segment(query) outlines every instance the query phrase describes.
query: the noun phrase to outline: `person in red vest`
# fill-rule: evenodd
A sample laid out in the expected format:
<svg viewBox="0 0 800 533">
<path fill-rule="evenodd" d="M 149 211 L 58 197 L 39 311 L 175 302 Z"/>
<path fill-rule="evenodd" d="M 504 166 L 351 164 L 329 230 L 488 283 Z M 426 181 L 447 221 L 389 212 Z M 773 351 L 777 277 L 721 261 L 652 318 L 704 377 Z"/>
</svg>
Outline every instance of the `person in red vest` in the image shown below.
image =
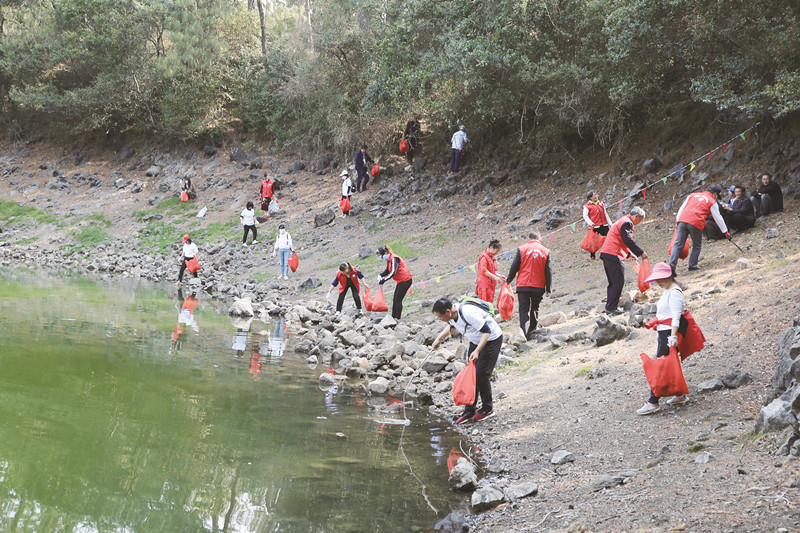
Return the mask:
<svg viewBox="0 0 800 533">
<path fill-rule="evenodd" d="M 265 216 L 266 218 L 270 218 L 268 211 L 268 207 L 274 195 L 274 183 L 272 179 L 265 173 L 265 178 L 262 182 L 259 190 L 259 194 L 262 204 L 261 203 L 262 210 L 266 213 Z"/>
<path fill-rule="evenodd" d="M 675 273 L 681 251 L 684 247 L 687 237 L 691 236 L 692 248 L 689 258 L 688 271 L 695 271 L 699 269 L 698 261 L 702 245 L 702 232 L 706 225 L 709 214 L 727 239 L 732 240 L 720 211 L 717 201 L 722 189 L 717 185 L 712 185 L 706 191 L 689 194 L 677 213 L 677 225 L 676 239 L 670 258 L 669 263 Z"/>
<path fill-rule="evenodd" d="M 551 282 L 550 251 L 540 243 L 541 236 L 538 232 L 534 231 L 529 234 L 529 242 L 519 247 L 510 268 L 506 281 L 510 284 L 519 273 L 516 288 L 519 304 L 519 312 L 520 328 L 529 341 L 533 332 L 537 328 L 539 307 L 544 295 L 551 296 Z"/>
<path fill-rule="evenodd" d="M 603 203 L 599 198 L 596 192 L 593 190 L 587 193 L 587 202 L 583 208 L 583 219 L 594 232 L 604 237 L 607 235 L 612 222 Z M 596 252 L 590 252 L 590 260 L 596 259 Z"/>
<path fill-rule="evenodd" d="M 359 294 L 360 290 L 360 280 L 364 278 L 363 274 L 348 262 L 344 262 L 340 264 L 339 269 L 327 293 L 330 294 L 334 287 L 339 287 L 339 294 L 336 309 L 337 314 L 341 312 L 344 301 L 348 288 L 351 292 L 359 315 L 361 312 L 362 306 Z M 364 282 L 365 287 L 369 288 L 365 280 Z"/>
<path fill-rule="evenodd" d="M 501 249 L 501 243 L 496 239 L 492 239 L 488 246 L 478 258 L 477 271 L 478 269 L 476 293 L 479 298 L 487 302 L 493 302 L 495 297 L 496 285 L 498 281 L 504 282 L 506 278 L 497 274 L 498 261 L 496 257 Z"/>
<path fill-rule="evenodd" d="M 624 275 L 625 270 L 623 261 L 632 254 L 645 260 L 647 255 L 636 243 L 632 237 L 634 226 L 639 224 L 646 217 L 643 209 L 639 207 L 633 207 L 628 214 L 617 220 L 610 228 L 603 246 L 600 251 L 600 257 L 603 263 L 608 282 L 605 309 L 606 314 L 617 315 L 622 314 L 624 311 L 618 309 L 619 302 L 625 280 Z"/>
<path fill-rule="evenodd" d="M 378 282 L 382 289 L 383 284 L 390 279 L 394 279 L 396 283 L 393 299 L 392 310 L 391 316 L 396 320 L 400 320 L 403 307 L 402 301 L 410 288 L 412 284 L 412 276 L 405 261 L 399 256 L 395 254 L 389 246 L 385 245 L 376 250 L 379 258 L 387 263 L 387 268 L 378 277 Z"/>
</svg>

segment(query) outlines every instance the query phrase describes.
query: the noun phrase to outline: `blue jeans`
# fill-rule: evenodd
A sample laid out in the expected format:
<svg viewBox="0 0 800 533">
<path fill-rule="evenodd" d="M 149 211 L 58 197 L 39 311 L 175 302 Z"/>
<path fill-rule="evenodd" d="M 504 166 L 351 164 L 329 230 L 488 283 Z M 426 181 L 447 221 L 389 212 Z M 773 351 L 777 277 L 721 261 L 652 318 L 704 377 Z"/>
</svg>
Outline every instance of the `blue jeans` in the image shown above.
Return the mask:
<svg viewBox="0 0 800 533">
<path fill-rule="evenodd" d="M 450 171 L 454 173 L 459 172 L 459 166 L 461 151 L 453 148 L 451 148 L 451 166 Z"/>
<path fill-rule="evenodd" d="M 279 248 L 278 251 L 279 258 L 281 269 L 281 276 L 288 276 L 289 269 L 288 262 L 291 255 L 291 248 Z"/>
<path fill-rule="evenodd" d="M 676 240 L 671 254 L 669 262 L 675 272 L 680 253 L 683 249 L 686 242 L 687 237 L 691 237 L 692 247 L 688 262 L 688 266 L 693 269 L 697 267 L 702 244 L 702 231 L 694 226 L 685 222 L 680 222 L 677 227 Z"/>
</svg>

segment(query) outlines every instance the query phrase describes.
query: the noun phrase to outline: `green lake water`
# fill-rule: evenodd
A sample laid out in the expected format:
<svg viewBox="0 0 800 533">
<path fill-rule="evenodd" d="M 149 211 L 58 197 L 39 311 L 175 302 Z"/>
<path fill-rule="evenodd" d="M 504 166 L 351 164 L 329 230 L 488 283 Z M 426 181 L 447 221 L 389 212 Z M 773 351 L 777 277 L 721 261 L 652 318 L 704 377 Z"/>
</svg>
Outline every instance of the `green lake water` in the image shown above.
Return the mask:
<svg viewBox="0 0 800 533">
<path fill-rule="evenodd" d="M 447 521 L 450 512 L 465 508 L 464 498 L 450 494 L 447 487 L 447 459 L 460 436 L 423 411 L 408 410 L 409 427 L 384 422 L 402 417 L 402 413 L 386 413 L 386 398 L 364 398 L 347 386 L 327 393 L 317 387 L 322 365 L 312 369 L 291 349 L 292 341 L 279 323 L 232 324 L 224 304 L 135 280 L 89 280 L 77 277 L 50 277 L 38 272 L 0 269 L 0 531 L 64 532 L 389 532 L 434 531 Z"/>
</svg>

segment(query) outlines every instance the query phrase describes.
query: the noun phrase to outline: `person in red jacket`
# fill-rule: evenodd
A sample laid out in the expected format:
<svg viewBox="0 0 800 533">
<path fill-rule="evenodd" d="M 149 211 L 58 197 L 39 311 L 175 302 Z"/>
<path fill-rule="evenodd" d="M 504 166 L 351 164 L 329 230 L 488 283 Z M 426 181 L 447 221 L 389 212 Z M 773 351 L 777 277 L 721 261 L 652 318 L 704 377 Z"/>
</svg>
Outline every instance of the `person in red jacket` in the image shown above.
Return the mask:
<svg viewBox="0 0 800 533">
<path fill-rule="evenodd" d="M 359 294 L 360 290 L 360 281 L 364 278 L 363 274 L 348 262 L 344 262 L 339 265 L 339 270 L 329 289 L 328 294 L 330 294 L 334 287 L 339 287 L 339 294 L 336 307 L 336 312 L 340 313 L 342 309 L 344 300 L 348 289 L 350 290 L 359 314 L 361 313 L 362 306 Z M 365 280 L 364 282 L 365 287 L 369 288 Z"/>
<path fill-rule="evenodd" d="M 519 304 L 519 312 L 520 328 L 529 341 L 533 332 L 537 328 L 539 306 L 545 293 L 549 298 L 551 291 L 551 285 L 550 250 L 543 246 L 540 241 L 540 234 L 535 231 L 530 233 L 529 242 L 519 247 L 510 268 L 506 281 L 510 284 L 519 273 L 516 288 Z"/>
<path fill-rule="evenodd" d="M 603 203 L 599 198 L 596 192 L 593 190 L 587 193 L 587 202 L 583 208 L 583 219 L 594 232 L 604 237 L 607 235 L 612 222 Z M 590 259 L 596 259 L 595 252 L 590 252 Z"/>
<path fill-rule="evenodd" d="M 405 261 L 399 256 L 393 253 L 392 249 L 388 246 L 384 245 L 377 250 L 377 256 L 382 260 L 387 262 L 387 268 L 378 277 L 378 282 L 382 289 L 383 284 L 390 279 L 394 279 L 396 283 L 396 287 L 394 292 L 391 316 L 396 320 L 400 320 L 403 307 L 402 302 L 412 284 L 412 277 Z"/>
<path fill-rule="evenodd" d="M 493 302 L 495 297 L 496 285 L 498 281 L 505 281 L 505 277 L 497 274 L 497 269 L 498 265 L 496 256 L 501 249 L 501 243 L 496 239 L 492 239 L 488 246 L 478 258 L 477 271 L 478 269 L 476 292 L 478 298 L 487 302 Z"/>
<path fill-rule="evenodd" d="M 717 201 L 722 189 L 717 185 L 712 185 L 706 191 L 689 194 L 678 212 L 676 219 L 678 223 L 675 242 L 670 258 L 669 263 L 675 273 L 680 253 L 684 247 L 687 237 L 691 236 L 692 248 L 689 258 L 688 271 L 695 271 L 699 269 L 698 262 L 702 244 L 702 232 L 706 225 L 707 218 L 711 215 L 722 233 L 731 241 L 731 237 L 720 211 Z"/>
<path fill-rule="evenodd" d="M 617 315 L 622 314 L 624 311 L 618 309 L 619 302 L 625 280 L 624 275 L 624 261 L 628 256 L 633 255 L 646 259 L 647 255 L 636 243 L 632 237 L 634 226 L 639 224 L 645 217 L 645 211 L 638 207 L 633 207 L 628 214 L 617 220 L 610 228 L 603 246 L 600 251 L 600 257 L 603 263 L 608 282 L 605 309 L 606 314 Z"/>
<path fill-rule="evenodd" d="M 270 177 L 265 173 L 265 179 L 261 183 L 259 191 L 259 196 L 261 200 L 262 204 L 262 209 L 265 213 L 265 218 L 270 218 L 268 211 L 268 207 L 274 195 L 274 183 Z"/>
</svg>

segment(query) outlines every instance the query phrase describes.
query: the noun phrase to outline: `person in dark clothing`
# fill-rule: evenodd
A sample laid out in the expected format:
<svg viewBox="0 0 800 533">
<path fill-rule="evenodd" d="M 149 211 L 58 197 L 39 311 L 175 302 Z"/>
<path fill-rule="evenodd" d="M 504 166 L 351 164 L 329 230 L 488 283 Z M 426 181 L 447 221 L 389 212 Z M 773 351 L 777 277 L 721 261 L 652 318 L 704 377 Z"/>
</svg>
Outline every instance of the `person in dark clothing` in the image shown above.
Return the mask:
<svg viewBox="0 0 800 533">
<path fill-rule="evenodd" d="M 412 276 L 404 259 L 398 255 L 395 254 L 389 246 L 384 245 L 377 250 L 376 255 L 382 260 L 386 262 L 387 267 L 378 277 L 378 282 L 382 292 L 384 283 L 390 279 L 394 279 L 396 283 L 393 299 L 392 310 L 391 316 L 398 321 L 401 317 L 403 306 L 402 301 L 412 285 L 413 280 Z"/>
<path fill-rule="evenodd" d="M 374 164 L 374 160 L 366 153 L 367 145 L 363 145 L 360 150 L 356 154 L 354 159 L 357 175 L 356 192 L 362 192 L 367 190 L 367 186 L 369 179 L 369 174 L 367 164 Z M 362 186 L 362 179 L 363 181 L 363 189 Z"/>
<path fill-rule="evenodd" d="M 635 242 L 632 237 L 634 226 L 639 224 L 645 217 L 645 211 L 637 206 L 630 210 L 629 215 L 623 216 L 614 223 L 608 233 L 600 254 L 608 282 L 605 310 L 607 314 L 616 315 L 623 314 L 624 311 L 618 309 L 619 302 L 625 280 L 624 275 L 624 260 L 630 255 L 634 255 L 643 259 L 647 259 L 647 255 Z"/>
<path fill-rule="evenodd" d="M 529 242 L 519 247 L 510 268 L 506 282 L 511 283 L 519 272 L 516 286 L 516 290 L 519 303 L 519 317 L 520 327 L 526 339 L 530 340 L 538 325 L 538 314 L 539 306 L 544 295 L 550 296 L 552 279 L 550 263 L 550 251 L 541 244 L 539 232 L 531 232 L 529 236 Z"/>
<path fill-rule="evenodd" d="M 329 289 L 328 294 L 330 294 L 335 287 L 339 286 L 339 294 L 336 308 L 336 312 L 340 313 L 342 309 L 344 300 L 348 289 L 350 290 L 359 314 L 361 313 L 362 306 L 359 294 L 360 290 L 360 280 L 364 279 L 363 274 L 348 262 L 340 263 L 338 272 Z M 364 282 L 365 287 L 369 288 L 365 280 Z"/>
<path fill-rule="evenodd" d="M 414 153 L 418 145 L 418 139 L 420 132 L 420 124 L 415 118 L 407 122 L 403 135 L 403 138 L 408 142 L 409 150 L 406 154 L 407 160 L 409 164 L 413 164 Z"/>
<path fill-rule="evenodd" d="M 730 204 L 722 204 L 724 217 L 730 229 L 741 231 L 748 229 L 754 226 L 755 222 L 755 214 L 752 202 L 746 195 L 744 187 L 738 184 L 734 189 L 734 197 Z"/>
<path fill-rule="evenodd" d="M 780 187 L 777 182 L 773 181 L 770 174 L 764 173 L 761 178 L 762 185 L 757 190 L 757 192 L 751 199 L 756 215 L 759 219 L 775 212 L 783 211 L 783 195 Z"/>
</svg>

